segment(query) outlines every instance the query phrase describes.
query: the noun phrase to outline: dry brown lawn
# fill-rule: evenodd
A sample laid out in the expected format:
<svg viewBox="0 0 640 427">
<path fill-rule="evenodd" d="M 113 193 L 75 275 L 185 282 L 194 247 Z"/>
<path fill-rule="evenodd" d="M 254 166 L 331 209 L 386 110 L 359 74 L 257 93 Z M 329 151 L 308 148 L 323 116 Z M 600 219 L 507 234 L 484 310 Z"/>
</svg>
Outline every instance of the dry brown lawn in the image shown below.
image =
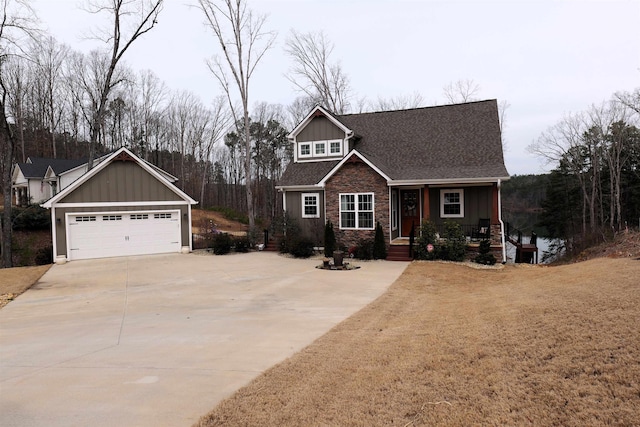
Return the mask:
<svg viewBox="0 0 640 427">
<path fill-rule="evenodd" d="M 14 268 L 0 269 L 0 308 L 4 307 L 7 304 L 25 291 L 38 281 L 50 267 L 52 265 L 42 265 L 44 266 L 26 267 L 18 267 Z"/>
<path fill-rule="evenodd" d="M 196 425 L 201 426 L 321 426 L 552 425 L 572 426 L 597 425 L 640 425 L 640 260 L 601 258 L 580 263 L 555 267 L 509 265 L 503 269 L 478 270 L 462 265 L 414 261 L 384 295 L 296 355 L 269 370 L 216 407 Z"/>
<path fill-rule="evenodd" d="M 209 221 L 213 221 L 217 230 L 231 234 L 245 234 L 248 229 L 248 225 L 235 221 L 230 220 L 226 218 L 220 213 L 215 211 L 199 209 L 192 209 L 192 229 L 194 233 L 201 233 L 208 223 Z"/>
</svg>

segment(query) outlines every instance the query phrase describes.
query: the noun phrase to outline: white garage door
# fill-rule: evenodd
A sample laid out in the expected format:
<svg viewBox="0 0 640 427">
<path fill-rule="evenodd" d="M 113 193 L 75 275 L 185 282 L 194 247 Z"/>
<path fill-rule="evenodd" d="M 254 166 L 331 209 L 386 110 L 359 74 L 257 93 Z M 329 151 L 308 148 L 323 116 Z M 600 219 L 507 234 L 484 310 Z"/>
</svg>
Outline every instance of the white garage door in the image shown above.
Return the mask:
<svg viewBox="0 0 640 427">
<path fill-rule="evenodd" d="M 83 213 L 67 215 L 67 230 L 68 258 L 72 260 L 162 253 L 179 252 L 181 248 L 180 240 L 180 211 L 162 211 L 156 212 Z"/>
</svg>

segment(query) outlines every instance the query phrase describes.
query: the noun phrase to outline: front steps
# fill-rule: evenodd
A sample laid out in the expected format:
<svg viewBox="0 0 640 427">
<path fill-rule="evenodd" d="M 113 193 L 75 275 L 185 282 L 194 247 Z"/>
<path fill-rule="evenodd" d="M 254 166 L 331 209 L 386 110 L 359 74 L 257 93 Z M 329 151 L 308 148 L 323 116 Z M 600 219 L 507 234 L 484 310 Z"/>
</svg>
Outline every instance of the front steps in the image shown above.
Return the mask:
<svg viewBox="0 0 640 427">
<path fill-rule="evenodd" d="M 386 260 L 391 261 L 411 261 L 414 259 L 408 255 L 410 250 L 409 245 L 390 245 L 387 252 L 387 256 Z"/>
</svg>

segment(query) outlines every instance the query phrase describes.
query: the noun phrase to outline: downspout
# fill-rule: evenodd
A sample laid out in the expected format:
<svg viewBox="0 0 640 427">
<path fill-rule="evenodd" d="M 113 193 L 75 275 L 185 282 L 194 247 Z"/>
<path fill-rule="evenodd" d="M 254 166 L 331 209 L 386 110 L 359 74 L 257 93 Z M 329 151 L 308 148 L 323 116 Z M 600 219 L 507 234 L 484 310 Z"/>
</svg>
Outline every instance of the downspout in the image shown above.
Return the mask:
<svg viewBox="0 0 640 427">
<path fill-rule="evenodd" d="M 501 226 L 501 234 L 502 256 L 502 264 L 506 264 L 506 245 L 504 231 L 504 224 L 502 219 L 501 200 L 501 179 L 498 179 L 497 185 L 498 191 L 498 219 Z"/>
<path fill-rule="evenodd" d="M 390 187 L 388 183 L 388 191 L 389 209 L 388 216 L 389 220 L 388 224 L 389 236 L 389 242 L 387 243 L 391 244 L 392 240 L 392 190 L 391 185 Z"/>
</svg>

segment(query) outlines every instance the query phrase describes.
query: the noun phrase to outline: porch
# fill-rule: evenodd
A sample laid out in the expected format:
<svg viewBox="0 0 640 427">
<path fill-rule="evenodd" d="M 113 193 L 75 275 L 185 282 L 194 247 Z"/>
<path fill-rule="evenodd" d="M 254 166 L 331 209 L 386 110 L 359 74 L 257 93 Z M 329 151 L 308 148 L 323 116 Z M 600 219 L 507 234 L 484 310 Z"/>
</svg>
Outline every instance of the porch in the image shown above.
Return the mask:
<svg viewBox="0 0 640 427">
<path fill-rule="evenodd" d="M 502 249 L 500 229 L 500 225 L 496 224 L 490 225 L 484 230 L 477 224 L 460 224 L 466 238 L 467 258 L 473 259 L 479 252 L 480 243 L 484 240 L 490 240 L 491 244 L 491 251 L 498 260 L 502 259 Z M 390 243 L 387 260 L 409 261 L 413 259 L 413 249 L 411 245 L 417 241 L 419 231 L 416 226 L 412 235 L 393 238 Z M 446 239 L 438 237 L 444 235 L 444 224 L 436 224 L 438 240 L 442 241 Z"/>
</svg>

